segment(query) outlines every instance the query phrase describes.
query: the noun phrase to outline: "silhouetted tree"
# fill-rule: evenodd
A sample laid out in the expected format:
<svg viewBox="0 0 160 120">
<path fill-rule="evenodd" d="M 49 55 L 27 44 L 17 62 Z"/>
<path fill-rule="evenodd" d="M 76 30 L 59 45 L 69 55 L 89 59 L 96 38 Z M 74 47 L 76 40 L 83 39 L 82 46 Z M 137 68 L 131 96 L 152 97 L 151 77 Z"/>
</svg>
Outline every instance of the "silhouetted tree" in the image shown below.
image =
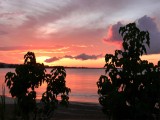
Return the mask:
<svg viewBox="0 0 160 120">
<path fill-rule="evenodd" d="M 44 82 L 45 78 L 45 68 L 43 64 L 36 63 L 36 59 L 34 53 L 32 52 L 28 52 L 24 57 L 24 64 L 22 65 L 17 66 L 15 70 L 15 73 L 9 72 L 7 73 L 5 77 L 5 81 L 9 89 L 12 96 L 12 97 L 17 98 L 18 102 L 18 105 L 20 109 L 21 112 L 22 110 L 23 117 L 28 120 L 29 114 L 31 112 L 35 109 L 36 105 L 36 93 L 35 88 L 38 88 Z"/>
<path fill-rule="evenodd" d="M 120 27 L 119 32 L 123 39 L 122 47 L 123 45 L 123 50 L 115 50 L 115 54 L 106 54 L 105 59 L 106 63 L 105 68 L 106 75 L 101 75 L 97 83 L 98 89 L 98 94 L 100 95 L 99 100 L 100 103 L 103 107 L 103 112 L 113 119 L 150 119 L 148 120 L 155 119 L 159 119 L 160 105 L 160 60 L 157 65 L 150 63 L 146 60 L 141 60 L 140 56 L 147 52 L 145 47 L 150 45 L 150 40 L 148 31 L 141 31 L 137 28 L 135 23 L 131 23 L 123 27 Z"/>
<path fill-rule="evenodd" d="M 69 101 L 69 99 L 68 95 L 71 90 L 69 89 L 71 88 L 66 87 L 66 82 L 65 80 L 66 76 L 66 72 L 64 67 L 58 66 L 60 67 L 53 68 L 50 73 L 51 74 L 46 74 L 46 79 L 47 85 L 46 92 L 43 93 L 41 101 L 44 103 L 45 110 L 44 113 L 45 114 L 48 116 L 49 116 L 51 112 L 52 113 L 57 106 L 58 105 L 58 101 L 57 97 L 60 93 L 61 97 L 60 105 L 61 104 L 67 106 L 68 106 L 69 102 L 68 99 Z"/>
<path fill-rule="evenodd" d="M 58 103 L 57 94 L 61 94 L 62 99 L 61 103 L 68 105 L 68 98 L 69 100 L 68 94 L 70 91 L 70 89 L 66 87 L 65 81 L 66 73 L 64 67 L 56 67 L 52 69 L 50 74 L 46 74 L 46 70 L 44 64 L 37 63 L 36 60 L 35 54 L 32 52 L 28 52 L 24 57 L 24 64 L 22 65 L 17 66 L 15 70 L 15 73 L 11 72 L 8 72 L 5 77 L 5 81 L 10 91 L 9 92 L 11 93 L 12 97 L 17 98 L 18 105 L 20 109 L 22 115 L 24 119 L 29 120 L 29 113 L 34 112 L 35 114 L 35 118 L 33 119 L 36 119 L 37 110 L 36 101 L 36 93 L 35 88 L 37 88 L 43 84 L 41 83 L 47 82 L 47 87 L 46 91 L 42 96 L 42 101 L 45 105 L 45 109 L 42 111 L 47 111 L 48 114 L 55 109 L 55 105 Z"/>
</svg>

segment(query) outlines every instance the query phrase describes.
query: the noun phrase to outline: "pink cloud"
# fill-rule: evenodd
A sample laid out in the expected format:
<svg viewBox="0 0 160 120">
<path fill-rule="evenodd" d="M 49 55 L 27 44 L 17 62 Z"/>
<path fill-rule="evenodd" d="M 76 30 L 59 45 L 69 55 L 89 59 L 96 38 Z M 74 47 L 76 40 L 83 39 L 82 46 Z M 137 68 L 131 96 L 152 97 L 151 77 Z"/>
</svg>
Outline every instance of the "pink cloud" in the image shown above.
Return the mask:
<svg viewBox="0 0 160 120">
<path fill-rule="evenodd" d="M 105 42 L 115 42 L 120 41 L 121 43 L 122 39 L 121 36 L 119 34 L 119 28 L 123 26 L 121 22 L 117 22 L 117 24 L 112 25 L 108 28 L 107 35 L 104 39 Z"/>
<path fill-rule="evenodd" d="M 158 26 L 155 22 L 155 19 L 152 18 L 145 15 L 145 16 L 142 17 L 137 20 L 136 19 L 137 27 L 140 29 L 144 31 L 149 31 L 150 35 L 150 48 L 148 47 L 146 47 L 148 52 L 148 54 L 155 54 L 160 53 L 160 46 L 159 48 L 160 42 L 160 31 L 158 30 Z M 120 22 L 117 22 L 119 23 L 113 25 L 108 28 L 107 35 L 104 39 L 105 42 L 109 44 L 116 43 L 118 42 L 119 43 L 117 44 L 122 43 L 122 38 L 119 34 L 119 32 L 118 32 L 120 27 L 124 25 Z"/>
</svg>

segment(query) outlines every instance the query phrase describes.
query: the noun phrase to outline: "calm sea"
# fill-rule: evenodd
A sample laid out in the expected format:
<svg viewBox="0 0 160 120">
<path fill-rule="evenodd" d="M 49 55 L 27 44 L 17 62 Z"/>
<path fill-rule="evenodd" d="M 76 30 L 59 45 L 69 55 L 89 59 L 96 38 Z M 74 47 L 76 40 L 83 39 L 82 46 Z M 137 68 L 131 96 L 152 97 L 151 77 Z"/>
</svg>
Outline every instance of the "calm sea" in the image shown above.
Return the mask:
<svg viewBox="0 0 160 120">
<path fill-rule="evenodd" d="M 71 88 L 70 99 L 70 101 L 85 102 L 99 103 L 98 102 L 98 98 L 96 82 L 97 82 L 101 74 L 104 74 L 104 70 L 102 69 L 66 69 L 67 73 L 66 81 L 67 87 Z M 0 94 L 2 93 L 1 88 L 1 86 L 4 82 L 5 74 L 8 72 L 14 72 L 15 69 L 9 68 L 1 68 L 0 71 Z M 45 91 L 46 85 L 47 84 L 43 84 L 40 88 L 36 89 L 38 99 L 39 98 L 41 98 L 41 94 Z M 8 89 L 6 87 L 6 95 L 10 97 Z M 52 69 L 47 69 L 47 71 L 50 71 Z"/>
</svg>

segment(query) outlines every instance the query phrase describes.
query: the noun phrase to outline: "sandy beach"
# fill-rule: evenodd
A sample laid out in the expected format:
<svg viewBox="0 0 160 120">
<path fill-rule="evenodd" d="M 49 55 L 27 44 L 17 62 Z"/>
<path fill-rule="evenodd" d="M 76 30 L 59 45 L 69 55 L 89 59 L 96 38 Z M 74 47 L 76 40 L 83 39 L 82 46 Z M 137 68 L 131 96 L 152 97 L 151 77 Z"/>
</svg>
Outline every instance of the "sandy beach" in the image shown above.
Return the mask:
<svg viewBox="0 0 160 120">
<path fill-rule="evenodd" d="M 102 112 L 101 107 L 99 104 L 95 103 L 87 103 L 79 102 L 75 102 L 71 101 L 68 107 L 68 108 L 61 106 L 58 107 L 55 111 L 53 116 L 53 120 L 106 120 L 106 117 L 105 116 Z M 14 112 L 14 108 L 13 99 L 7 98 L 6 101 L 6 120 L 13 120 L 12 117 Z"/>
</svg>

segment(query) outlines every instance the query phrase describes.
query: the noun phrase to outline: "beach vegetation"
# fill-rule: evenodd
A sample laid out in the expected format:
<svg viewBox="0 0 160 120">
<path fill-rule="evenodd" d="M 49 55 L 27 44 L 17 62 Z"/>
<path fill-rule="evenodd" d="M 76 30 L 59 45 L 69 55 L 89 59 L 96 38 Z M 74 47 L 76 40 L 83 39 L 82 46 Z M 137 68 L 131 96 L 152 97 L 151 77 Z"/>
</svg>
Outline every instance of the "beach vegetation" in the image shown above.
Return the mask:
<svg viewBox="0 0 160 120">
<path fill-rule="evenodd" d="M 103 112 L 111 119 L 125 119 L 138 120 L 136 119 L 156 120 L 160 119 L 160 61 L 155 65 L 151 63 L 146 60 L 141 60 L 141 56 L 147 53 L 146 47 L 150 47 L 150 37 L 148 31 L 142 31 L 137 27 L 135 23 L 130 23 L 125 26 L 119 28 L 119 32 L 123 39 L 122 45 L 123 49 L 121 50 L 115 50 L 115 54 L 106 54 L 105 59 L 106 63 L 104 67 L 105 67 L 105 75 L 101 75 L 97 83 L 98 89 L 99 98 L 99 102 L 103 107 Z"/>
<path fill-rule="evenodd" d="M 8 72 L 5 77 L 5 81 L 10 93 L 13 98 L 16 98 L 18 107 L 17 110 L 19 110 L 19 115 L 23 118 L 21 119 L 29 120 L 29 119 L 33 118 L 36 120 L 39 110 L 36 101 L 37 94 L 36 92 L 36 88 L 40 87 L 45 81 L 47 84 L 46 92 L 42 95 L 41 104 L 42 102 L 44 106 L 41 110 L 42 112 L 46 117 L 50 115 L 49 112 L 54 111 L 55 107 L 55 104 L 59 104 L 58 103 L 57 95 L 61 94 L 62 98 L 61 104 L 62 103 L 66 105 L 67 105 L 69 99 L 68 94 L 70 91 L 70 89 L 66 87 L 65 81 L 66 73 L 64 67 L 57 67 L 53 69 L 50 73 L 47 73 L 44 64 L 37 63 L 36 60 L 35 54 L 32 52 L 28 52 L 24 57 L 24 64 L 20 65 L 18 65 L 15 69 L 15 73 L 13 72 Z M 34 118 L 33 116 L 30 118 L 32 112 L 33 115 L 34 113 Z M 44 113 L 46 110 L 48 114 Z"/>
</svg>

